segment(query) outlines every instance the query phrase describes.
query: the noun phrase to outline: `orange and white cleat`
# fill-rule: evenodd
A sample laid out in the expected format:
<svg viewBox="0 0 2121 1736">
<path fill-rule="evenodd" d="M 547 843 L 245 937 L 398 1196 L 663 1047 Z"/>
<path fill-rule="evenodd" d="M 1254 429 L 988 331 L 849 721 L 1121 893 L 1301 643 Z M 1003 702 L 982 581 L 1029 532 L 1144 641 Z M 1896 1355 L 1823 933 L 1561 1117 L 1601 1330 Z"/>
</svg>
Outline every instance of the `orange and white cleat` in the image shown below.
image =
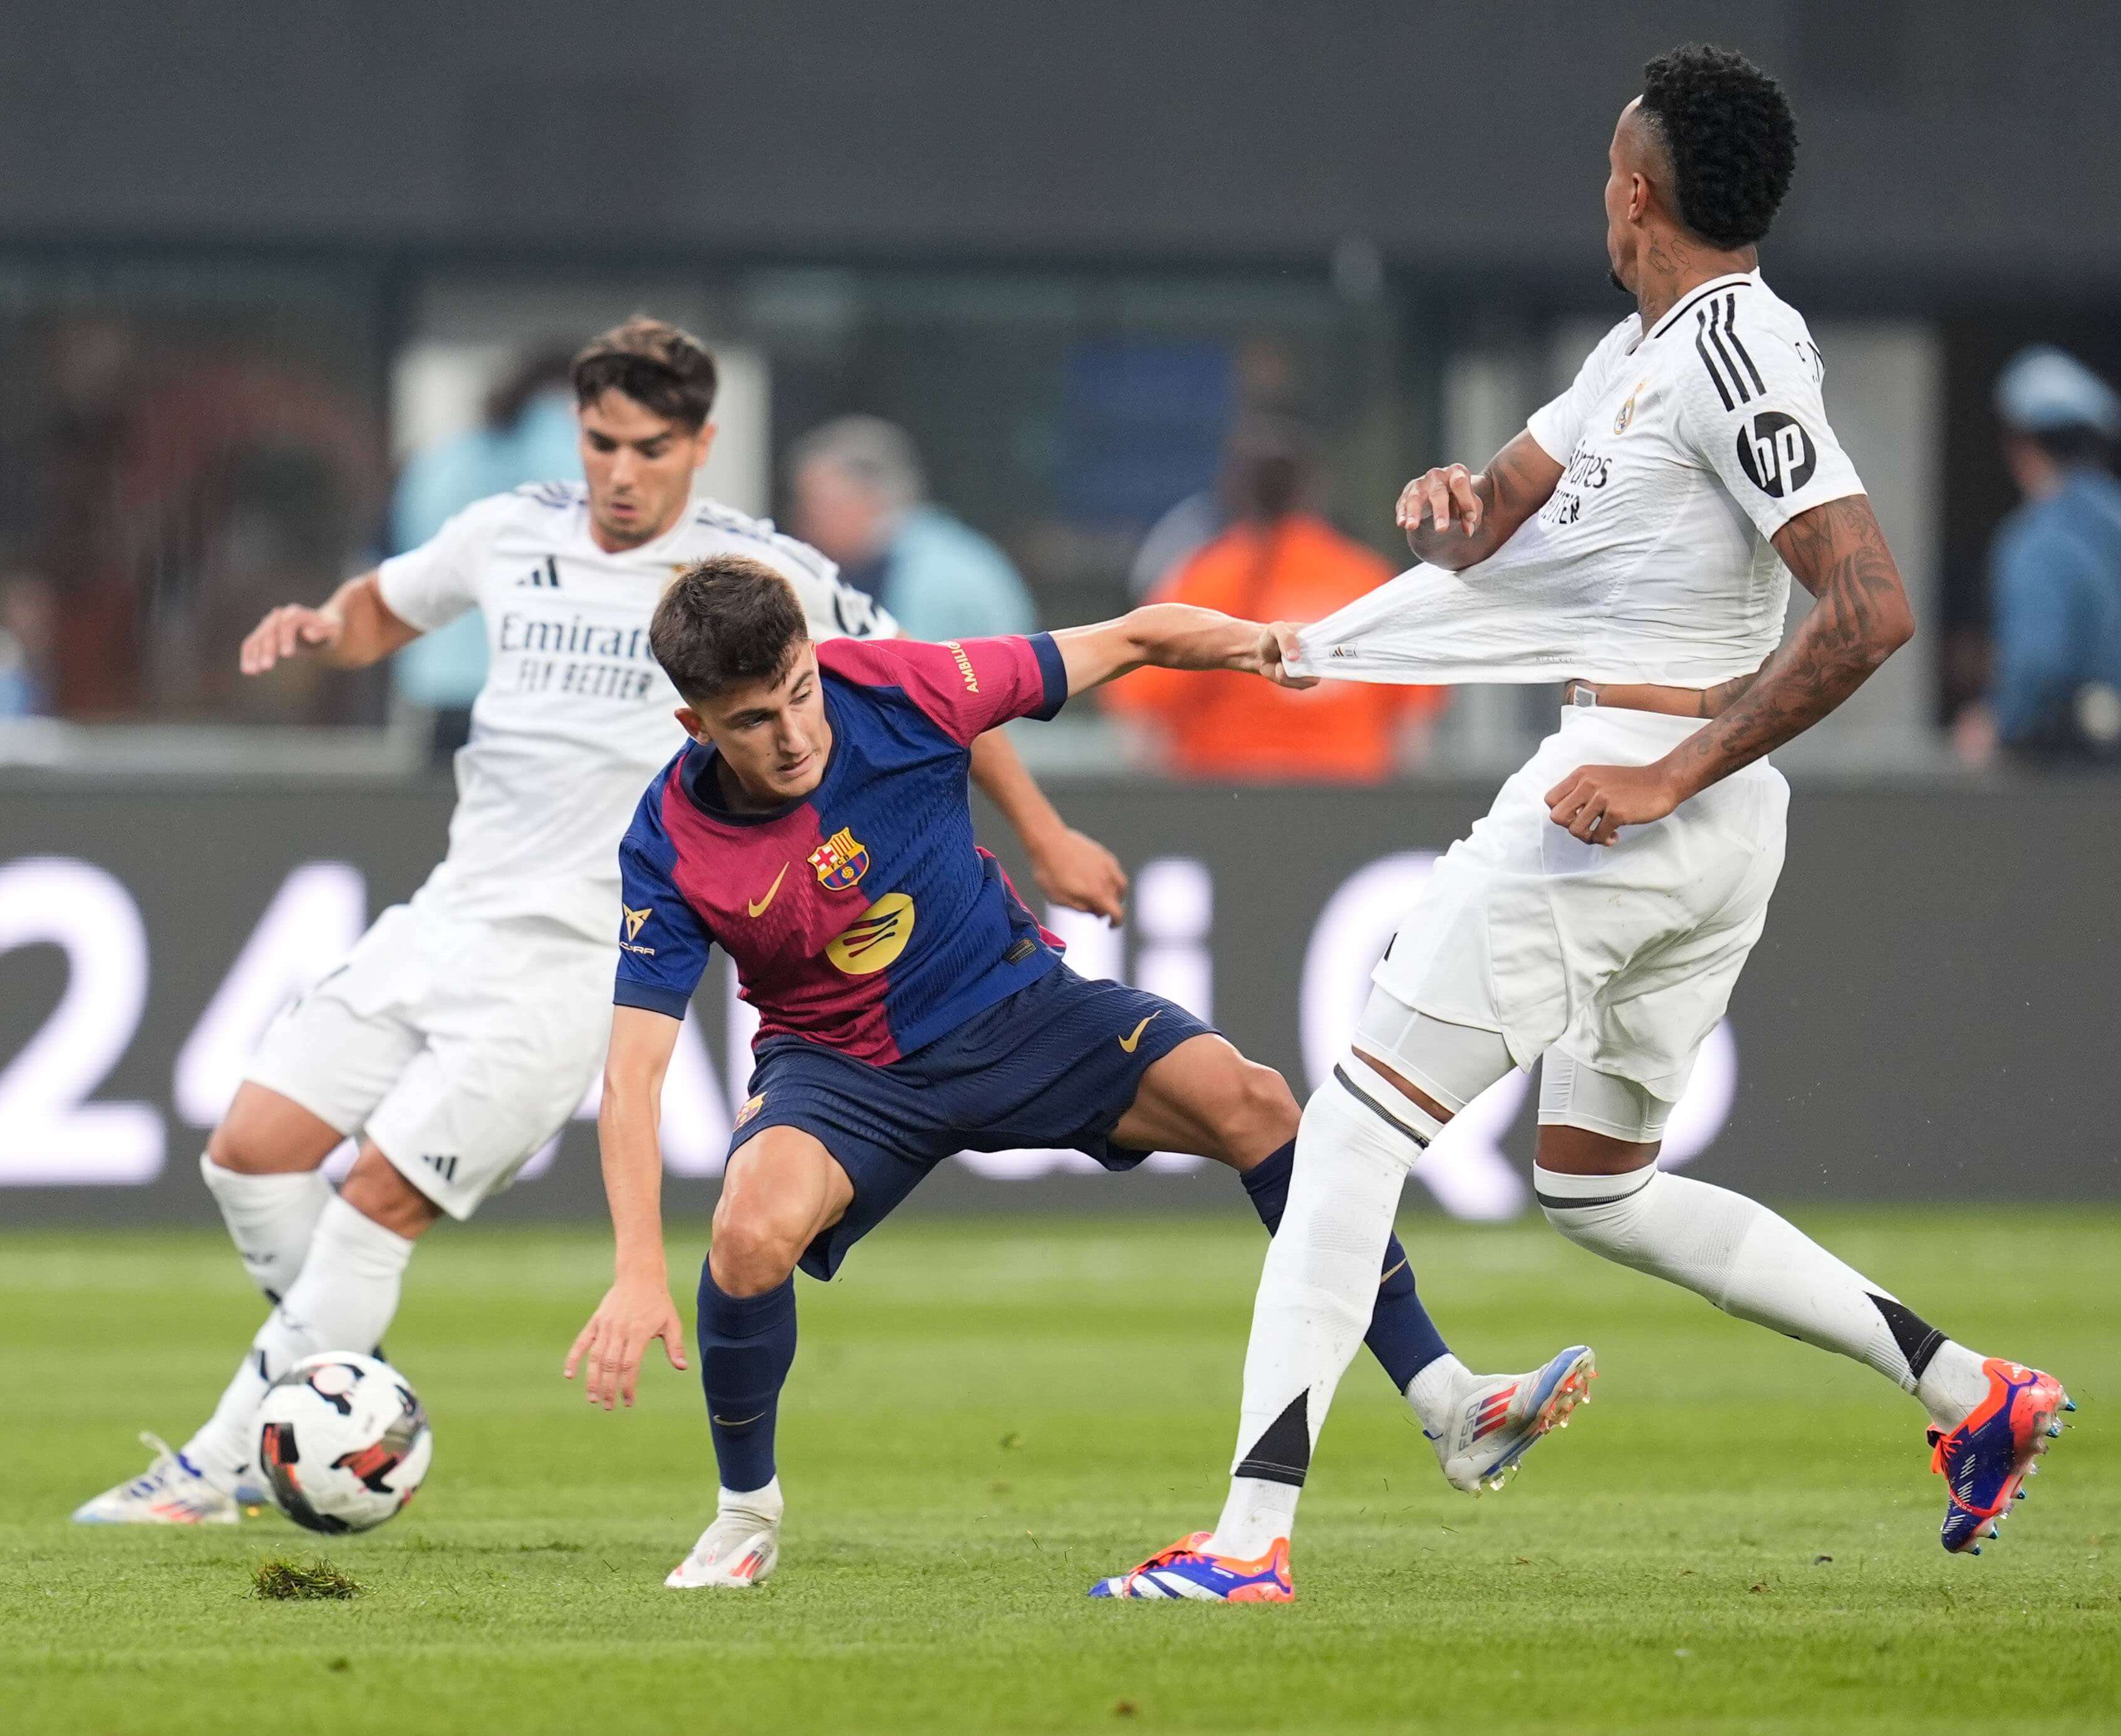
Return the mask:
<svg viewBox="0 0 2121 1736">
<path fill-rule="evenodd" d="M 2018 1364 L 1992 1357 L 1982 1365 L 1990 1385 L 1986 1397 L 1960 1425 L 1948 1432 L 1930 1429 L 1933 1471 L 1945 1477 L 1950 1499 L 1941 1533 L 1942 1546 L 1949 1552 L 1979 1555 L 1983 1541 L 1997 1537 L 2001 1523 L 2023 1494 L 2025 1478 L 2038 1470 L 2038 1459 L 2063 1432 L 2060 1416 L 2077 1408 L 2054 1376 Z"/>
<path fill-rule="evenodd" d="M 1202 1552 L 1212 1534 L 1196 1531 L 1126 1573 L 1098 1580 L 1088 1591 L 1092 1599 L 1183 1599 L 1237 1603 L 1289 1603 L 1294 1594 L 1287 1538 L 1277 1539 L 1266 1554 L 1252 1561 Z"/>
<path fill-rule="evenodd" d="M 747 1589 L 763 1582 L 778 1565 L 778 1533 L 784 1510 L 776 1481 L 767 1489 L 734 1497 L 725 1490 L 717 1515 L 683 1561 L 665 1577 L 668 1589 Z"/>
<path fill-rule="evenodd" d="M 1440 1432 L 1429 1436 L 1447 1479 L 1461 1492 L 1478 1495 L 1485 1489 L 1499 1489 L 1530 1451 L 1551 1430 L 1565 1427 L 1578 1405 L 1590 1403 L 1592 1382 L 1597 1378 L 1595 1356 L 1589 1346 L 1577 1345 L 1562 1351 L 1540 1369 L 1522 1375 L 1488 1377 L 1466 1385 L 1453 1399 L 1449 1422 Z"/>
</svg>

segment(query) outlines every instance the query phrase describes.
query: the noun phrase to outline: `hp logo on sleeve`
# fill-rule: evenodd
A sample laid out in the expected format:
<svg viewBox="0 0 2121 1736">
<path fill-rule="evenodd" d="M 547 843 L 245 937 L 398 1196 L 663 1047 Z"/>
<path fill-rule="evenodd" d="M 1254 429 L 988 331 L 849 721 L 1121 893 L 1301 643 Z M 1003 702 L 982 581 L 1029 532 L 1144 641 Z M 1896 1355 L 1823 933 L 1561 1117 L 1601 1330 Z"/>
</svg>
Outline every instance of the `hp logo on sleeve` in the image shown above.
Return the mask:
<svg viewBox="0 0 2121 1736">
<path fill-rule="evenodd" d="M 1794 418 L 1783 412 L 1765 410 L 1755 417 L 1749 429 L 1741 429 L 1736 439 L 1737 455 L 1747 478 L 1769 496 L 1778 498 L 1801 490 L 1812 477 L 1817 463 L 1815 447 L 1806 431 Z"/>
</svg>

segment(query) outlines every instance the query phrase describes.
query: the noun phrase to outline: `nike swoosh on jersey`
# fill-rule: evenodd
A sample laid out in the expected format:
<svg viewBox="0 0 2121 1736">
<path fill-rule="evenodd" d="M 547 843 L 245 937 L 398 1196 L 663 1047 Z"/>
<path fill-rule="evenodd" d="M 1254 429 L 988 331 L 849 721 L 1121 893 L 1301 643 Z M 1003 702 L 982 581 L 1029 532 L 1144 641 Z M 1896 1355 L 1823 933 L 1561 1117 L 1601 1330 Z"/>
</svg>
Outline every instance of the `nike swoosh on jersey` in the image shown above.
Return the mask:
<svg viewBox="0 0 2121 1736">
<path fill-rule="evenodd" d="M 1119 1045 L 1124 1052 L 1131 1054 L 1135 1051 L 1141 1036 L 1148 1024 L 1160 1015 L 1160 1012 L 1144 1017 L 1129 1036 L 1117 1039 Z"/>
<path fill-rule="evenodd" d="M 761 915 L 773 901 L 787 871 L 787 864 L 785 861 L 782 868 L 763 898 L 754 902 L 748 901 L 748 914 L 754 919 Z"/>
<path fill-rule="evenodd" d="M 751 1417 L 741 1419 L 732 1419 L 711 1414 L 711 1421 L 718 1425 L 729 1427 L 741 1426 L 757 1422 L 767 1414 L 767 1411 L 762 1411 Z"/>
</svg>

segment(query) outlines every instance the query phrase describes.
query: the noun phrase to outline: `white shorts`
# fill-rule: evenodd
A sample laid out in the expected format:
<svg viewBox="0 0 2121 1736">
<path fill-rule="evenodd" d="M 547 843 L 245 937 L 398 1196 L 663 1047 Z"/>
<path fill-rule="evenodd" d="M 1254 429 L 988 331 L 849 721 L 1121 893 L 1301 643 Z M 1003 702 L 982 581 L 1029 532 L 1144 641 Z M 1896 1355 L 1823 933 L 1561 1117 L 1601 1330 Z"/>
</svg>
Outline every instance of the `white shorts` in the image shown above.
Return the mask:
<svg viewBox="0 0 2121 1736">
<path fill-rule="evenodd" d="M 1760 761 L 1691 798 L 1662 821 L 1625 827 L 1613 846 L 1583 844 L 1550 820 L 1545 793 L 1582 766 L 1650 764 L 1703 725 L 1699 721 L 1612 708 L 1567 707 L 1559 729 L 1503 787 L 1489 813 L 1443 857 L 1373 973 L 1374 982 L 1405 1004 L 1438 1020 L 1499 1032 L 1520 1068 L 1552 1048 L 1593 1072 L 1632 1082 L 1668 1103 L 1682 1095 L 1698 1050 L 1722 1017 L 1741 968 L 1760 934 L 1783 858 L 1788 786 L 1779 772 Z"/>
<path fill-rule="evenodd" d="M 507 1186 L 523 1162 L 566 1123 L 603 1062 L 608 1040 L 615 956 L 611 947 L 538 923 L 445 924 L 408 905 L 386 910 L 338 968 L 277 1017 L 263 1039 L 245 1077 L 290 1098 L 347 1137 L 364 1133 L 410 1183 L 455 1219 L 467 1218 L 484 1198 Z"/>
</svg>

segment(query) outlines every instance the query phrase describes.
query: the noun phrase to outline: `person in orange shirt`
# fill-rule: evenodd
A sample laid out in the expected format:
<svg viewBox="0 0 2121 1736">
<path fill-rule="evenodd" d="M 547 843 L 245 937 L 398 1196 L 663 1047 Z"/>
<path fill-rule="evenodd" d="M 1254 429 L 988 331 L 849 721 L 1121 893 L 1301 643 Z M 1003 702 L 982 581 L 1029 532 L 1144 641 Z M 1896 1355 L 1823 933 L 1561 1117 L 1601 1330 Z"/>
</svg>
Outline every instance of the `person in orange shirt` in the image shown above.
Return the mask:
<svg viewBox="0 0 2121 1736">
<path fill-rule="evenodd" d="M 1301 692 L 1235 675 L 1143 669 L 1109 687 L 1106 702 L 1116 713 L 1152 724 L 1168 745 L 1169 768 L 1180 777 L 1201 780 L 1371 783 L 1391 776 L 1401 739 L 1413 720 L 1430 719 L 1445 702 L 1442 688 L 1329 682 Z M 1222 485 L 1233 522 L 1158 585 L 1149 600 L 1196 604 L 1253 621 L 1317 621 L 1391 578 L 1394 569 L 1373 552 L 1340 533 L 1307 505 L 1314 474 L 1302 431 L 1280 420 L 1260 417 L 1242 425 L 1231 440 Z"/>
</svg>

